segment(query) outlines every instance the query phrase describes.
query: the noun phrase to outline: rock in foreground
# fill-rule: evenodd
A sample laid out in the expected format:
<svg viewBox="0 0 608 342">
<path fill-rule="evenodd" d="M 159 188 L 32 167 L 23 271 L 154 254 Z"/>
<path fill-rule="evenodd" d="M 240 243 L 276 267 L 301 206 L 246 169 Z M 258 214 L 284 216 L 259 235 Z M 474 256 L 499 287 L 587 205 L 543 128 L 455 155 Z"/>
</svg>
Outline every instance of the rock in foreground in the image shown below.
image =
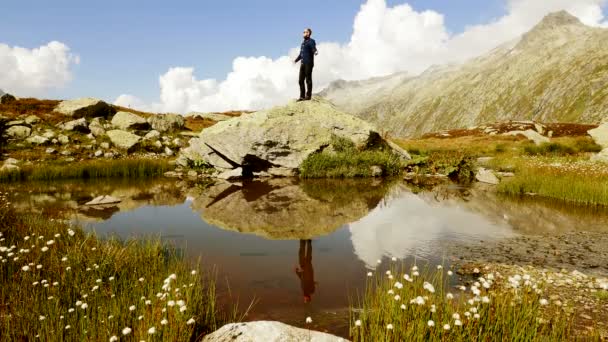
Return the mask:
<svg viewBox="0 0 608 342">
<path fill-rule="evenodd" d="M 376 129 L 370 124 L 362 120 L 339 111 L 330 103 L 321 99 L 303 102 L 293 102 L 287 105 L 266 110 L 220 122 L 202 131 L 198 138 L 191 139 L 189 147 L 182 152 L 182 156 L 191 162 L 198 163 L 204 162 L 222 171 L 241 168 L 245 176 L 260 172 L 264 172 L 270 175 L 288 176 L 294 174 L 305 159 L 313 153 L 322 151 L 329 146 L 333 136 L 350 139 L 357 148 L 363 148 L 382 140 Z"/>
<path fill-rule="evenodd" d="M 271 321 L 255 321 L 257 322 L 239 323 L 234 323 L 226 325 L 211 334 L 206 336 L 203 340 L 205 342 L 257 342 L 259 341 L 270 342 L 301 341 L 318 342 L 345 342 L 348 340 L 332 335 L 312 330 L 303 329 L 290 326 L 283 323 Z"/>
</svg>

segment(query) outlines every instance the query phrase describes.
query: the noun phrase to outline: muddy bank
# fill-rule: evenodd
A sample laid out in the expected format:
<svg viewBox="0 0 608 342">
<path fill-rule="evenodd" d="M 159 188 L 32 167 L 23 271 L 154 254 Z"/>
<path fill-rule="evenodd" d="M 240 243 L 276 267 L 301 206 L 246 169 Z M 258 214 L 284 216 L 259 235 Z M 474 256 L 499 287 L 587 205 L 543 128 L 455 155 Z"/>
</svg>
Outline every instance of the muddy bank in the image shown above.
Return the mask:
<svg viewBox="0 0 608 342">
<path fill-rule="evenodd" d="M 570 232 L 543 236 L 535 236 L 525 235 L 494 241 L 479 241 L 463 244 L 454 244 L 446 246 L 452 261 L 458 264 L 471 262 L 528 265 L 551 269 L 577 270 L 588 274 L 601 275 L 608 275 L 608 234 L 601 232 Z"/>
</svg>

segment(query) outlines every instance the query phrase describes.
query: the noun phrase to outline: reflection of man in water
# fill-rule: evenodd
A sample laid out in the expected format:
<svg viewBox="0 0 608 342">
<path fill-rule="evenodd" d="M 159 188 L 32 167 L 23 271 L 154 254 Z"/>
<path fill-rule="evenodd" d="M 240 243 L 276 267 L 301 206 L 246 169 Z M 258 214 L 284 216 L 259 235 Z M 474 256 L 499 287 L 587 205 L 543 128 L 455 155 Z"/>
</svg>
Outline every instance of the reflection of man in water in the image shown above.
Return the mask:
<svg viewBox="0 0 608 342">
<path fill-rule="evenodd" d="M 315 290 L 314 273 L 312 263 L 312 240 L 300 240 L 299 253 L 299 267 L 296 267 L 295 271 L 300 279 L 304 298 L 304 302 L 307 303 L 311 301 L 311 296 Z"/>
</svg>

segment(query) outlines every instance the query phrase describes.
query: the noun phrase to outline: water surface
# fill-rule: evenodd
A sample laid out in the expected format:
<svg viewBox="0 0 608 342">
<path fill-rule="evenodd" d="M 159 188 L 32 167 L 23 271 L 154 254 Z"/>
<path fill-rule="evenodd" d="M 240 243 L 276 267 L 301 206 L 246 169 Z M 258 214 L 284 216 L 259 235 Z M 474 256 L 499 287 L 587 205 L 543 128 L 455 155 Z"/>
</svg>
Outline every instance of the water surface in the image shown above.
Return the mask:
<svg viewBox="0 0 608 342">
<path fill-rule="evenodd" d="M 203 266 L 217 268 L 221 298 L 233 301 L 237 298 L 243 307 L 256 300 L 248 319 L 272 319 L 302 326 L 306 316 L 314 317 L 318 328 L 345 335 L 347 327 L 349 297 L 363 290 L 367 271 L 384 266 L 394 257 L 410 263 L 449 263 L 450 256 L 445 254 L 445 245 L 481 240 L 501 239 L 521 234 L 550 234 L 575 230 L 603 231 L 608 227 L 608 215 L 605 211 L 558 206 L 548 202 L 502 198 L 482 189 L 468 189 L 444 184 L 433 190 L 415 193 L 402 182 L 385 182 L 373 180 L 321 181 L 302 181 L 286 179 L 238 183 L 190 184 L 186 182 L 160 179 L 151 181 L 73 182 L 10 185 L 15 206 L 25 211 L 64 212 L 75 222 L 102 235 L 114 234 L 126 238 L 153 234 L 182 248 L 190 259 L 202 258 Z M 122 199 L 118 205 L 95 207 L 83 205 L 100 194 Z"/>
</svg>

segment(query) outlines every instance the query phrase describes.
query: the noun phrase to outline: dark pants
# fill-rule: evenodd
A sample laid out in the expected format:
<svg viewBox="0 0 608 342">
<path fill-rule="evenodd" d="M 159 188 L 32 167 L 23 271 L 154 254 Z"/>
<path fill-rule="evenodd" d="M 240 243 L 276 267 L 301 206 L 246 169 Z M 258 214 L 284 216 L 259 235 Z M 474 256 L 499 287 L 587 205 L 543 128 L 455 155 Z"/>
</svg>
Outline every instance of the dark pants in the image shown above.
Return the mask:
<svg viewBox="0 0 608 342">
<path fill-rule="evenodd" d="M 314 65 L 312 64 L 306 64 L 302 63 L 300 69 L 299 78 L 300 94 L 300 98 L 305 99 L 303 98 L 310 99 L 312 95 L 312 72 Z M 306 89 L 305 86 L 305 81 L 306 83 Z"/>
</svg>

